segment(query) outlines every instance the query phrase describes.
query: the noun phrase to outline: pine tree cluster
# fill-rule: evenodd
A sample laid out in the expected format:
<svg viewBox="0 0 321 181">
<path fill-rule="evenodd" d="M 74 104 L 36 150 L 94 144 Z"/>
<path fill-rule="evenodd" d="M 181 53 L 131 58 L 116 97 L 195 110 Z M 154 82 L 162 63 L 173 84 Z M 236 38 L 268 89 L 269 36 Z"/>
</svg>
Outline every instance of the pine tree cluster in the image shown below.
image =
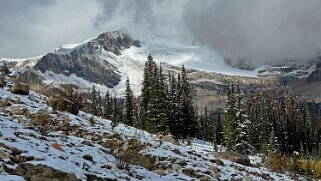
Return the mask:
<svg viewBox="0 0 321 181">
<path fill-rule="evenodd" d="M 92 114 L 111 120 L 116 123 L 121 122 L 131 126 L 146 130 L 152 133 L 170 133 L 178 137 L 183 138 L 191 136 L 195 136 L 198 131 L 198 124 L 196 112 L 192 99 L 191 92 L 191 87 L 187 77 L 186 70 L 183 65 L 181 73 L 175 74 L 164 74 L 162 66 L 155 63 L 151 55 L 149 55 L 144 68 L 144 79 L 142 85 L 141 97 L 135 97 L 131 89 L 130 82 L 128 78 L 125 85 L 125 94 L 124 99 L 121 98 L 111 97 L 108 91 L 102 99 L 100 92 L 94 87 L 91 92 L 91 102 L 89 106 L 87 106 Z"/>
<path fill-rule="evenodd" d="M 181 73 L 176 76 L 169 73 L 166 78 L 161 65 L 158 67 L 149 54 L 148 60 L 145 64 L 144 75 L 144 79 L 143 83 L 140 108 L 140 112 L 142 124 L 146 126 L 145 129 L 153 133 L 162 132 L 169 132 L 176 136 L 185 138 L 188 136 L 195 136 L 198 126 L 195 108 L 193 105 L 190 85 L 188 81 L 186 70 L 183 65 Z"/>
<path fill-rule="evenodd" d="M 224 143 L 228 150 L 249 154 L 251 151 L 257 153 L 262 153 L 266 155 L 273 153 L 287 154 L 292 155 L 295 151 L 307 156 L 311 155 L 320 158 L 321 154 L 321 109 L 320 105 L 313 102 L 309 103 L 299 100 L 288 88 L 283 94 L 269 93 L 258 92 L 254 95 L 245 96 L 241 94 L 239 86 L 230 85 L 227 91 L 226 98 L 226 107 L 225 118 L 223 126 Z"/>
</svg>

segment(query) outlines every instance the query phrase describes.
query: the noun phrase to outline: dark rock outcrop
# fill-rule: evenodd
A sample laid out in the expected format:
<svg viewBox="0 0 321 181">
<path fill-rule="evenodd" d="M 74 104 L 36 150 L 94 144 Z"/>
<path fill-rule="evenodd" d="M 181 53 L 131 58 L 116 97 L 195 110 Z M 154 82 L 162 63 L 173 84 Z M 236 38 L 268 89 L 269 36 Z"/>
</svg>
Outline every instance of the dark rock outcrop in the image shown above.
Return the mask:
<svg viewBox="0 0 321 181">
<path fill-rule="evenodd" d="M 131 45 L 138 47 L 140 47 L 140 42 L 137 40 L 132 40 L 129 35 L 118 31 L 113 31 L 115 32 L 108 32 L 100 34 L 97 38 L 93 40 L 93 42 L 99 45 L 102 45 L 106 51 L 108 51 L 112 52 L 117 55 L 121 55 L 120 51 L 127 48 L 130 48 Z"/>
<path fill-rule="evenodd" d="M 35 69 L 40 70 L 43 74 L 47 71 L 51 71 L 56 74 L 61 74 L 68 75 L 73 74 L 86 80 L 104 85 L 111 88 L 119 83 L 120 77 L 118 74 L 117 69 L 107 62 L 103 66 L 98 56 L 96 56 L 93 54 L 83 54 L 77 51 L 81 50 L 75 50 L 68 55 L 64 55 L 52 53 L 46 55 L 35 65 Z"/>
</svg>

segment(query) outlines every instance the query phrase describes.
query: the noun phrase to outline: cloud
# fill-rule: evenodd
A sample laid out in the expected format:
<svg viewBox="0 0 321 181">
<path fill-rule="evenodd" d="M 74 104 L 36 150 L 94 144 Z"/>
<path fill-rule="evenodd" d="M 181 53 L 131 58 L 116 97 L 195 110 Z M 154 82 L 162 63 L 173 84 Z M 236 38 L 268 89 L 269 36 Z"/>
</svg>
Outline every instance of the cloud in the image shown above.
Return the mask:
<svg viewBox="0 0 321 181">
<path fill-rule="evenodd" d="M 0 57 L 8 57 L 19 58 L 35 56 L 51 51 L 56 47 L 62 44 L 81 42 L 98 34 L 99 30 L 93 27 L 93 23 L 99 8 L 97 3 L 91 3 L 91 1 L 83 0 L 70 0 L 66 1 L 62 0 L 45 1 L 41 0 L 30 0 L 26 1 L 14 0 L 0 0 L 0 42 L 2 43 L 0 47 Z"/>
<path fill-rule="evenodd" d="M 281 61 L 285 59 L 292 59 L 302 61 L 315 56 L 321 46 L 321 1 L 317 0 L 301 1 L 303 0 L 270 0 L 266 1 L 254 0 L 218 0 L 214 1 L 206 1 L 201 7 L 197 1 L 190 1 L 186 6 L 186 10 L 184 16 L 186 26 L 195 38 L 203 44 L 207 45 L 224 57 L 234 59 L 245 58 L 259 64 L 269 62 Z"/>
<path fill-rule="evenodd" d="M 96 27 L 107 29 L 120 29 L 125 28 L 129 31 L 135 34 L 139 33 L 146 34 L 144 33 L 160 35 L 166 37 L 181 36 L 185 35 L 185 31 L 183 27 L 182 29 L 183 23 L 182 16 L 184 9 L 184 5 L 190 0 L 176 0 L 174 1 L 166 0 L 109 0 L 107 1 L 103 0 L 99 0 L 100 6 L 101 8 L 99 12 L 95 21 Z"/>
<path fill-rule="evenodd" d="M 154 34 L 170 38 L 176 37 L 196 40 L 201 44 L 209 47 L 223 57 L 234 59 L 244 58 L 259 64 L 280 61 L 287 59 L 292 59 L 303 61 L 316 55 L 321 46 L 321 0 L 304 1 L 300 0 L 209 0 L 196 1 L 192 0 L 94 0 L 56 0 L 52 1 L 36 0 L 21 1 L 17 0 L 0 0 L 0 41 L 2 45 L 0 49 L 0 57 L 22 57 L 39 55 L 53 49 L 59 45 L 67 43 L 76 43 L 95 36 L 102 32 L 125 28 L 133 34 Z"/>
</svg>

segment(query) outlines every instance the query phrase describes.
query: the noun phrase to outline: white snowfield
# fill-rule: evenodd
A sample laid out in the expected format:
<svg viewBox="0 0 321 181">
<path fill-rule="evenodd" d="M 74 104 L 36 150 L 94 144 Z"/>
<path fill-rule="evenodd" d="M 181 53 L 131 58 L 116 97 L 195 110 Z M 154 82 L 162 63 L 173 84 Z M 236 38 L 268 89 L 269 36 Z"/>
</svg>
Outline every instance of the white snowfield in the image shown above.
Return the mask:
<svg viewBox="0 0 321 181">
<path fill-rule="evenodd" d="M 281 174 L 270 172 L 265 168 L 261 167 L 256 168 L 242 165 L 226 160 L 222 160 L 223 164 L 218 165 L 215 161 L 219 158 L 214 157 L 211 143 L 198 140 L 192 140 L 192 146 L 187 146 L 182 143 L 178 146 L 168 142 L 157 140 L 154 135 L 138 129 L 121 124 L 112 129 L 112 122 L 92 115 L 84 112 L 74 115 L 64 112 L 53 112 L 51 107 L 48 107 L 45 103 L 46 97 L 31 91 L 29 96 L 16 95 L 11 93 L 8 88 L 0 88 L 0 95 L 1 99 L 10 99 L 12 104 L 6 107 L 0 111 L 0 144 L 19 149 L 23 152 L 20 156 L 33 156 L 34 160 L 28 162 L 35 165 L 41 164 L 49 166 L 62 171 L 75 174 L 78 179 L 82 180 L 86 180 L 86 174 L 91 174 L 101 178 L 106 178 L 118 180 L 161 180 L 165 181 L 174 180 L 198 180 L 203 176 L 211 180 L 230 180 L 234 179 L 263 180 L 267 177 L 276 180 L 292 180 L 288 176 Z M 40 111 L 46 111 L 50 112 L 57 122 L 62 119 L 68 118 L 70 125 L 79 126 L 84 132 L 91 133 L 102 136 L 102 142 L 110 135 L 119 134 L 124 140 L 137 139 L 141 142 L 147 145 L 140 153 L 158 158 L 162 158 L 159 164 L 167 165 L 172 164 L 170 160 L 178 160 L 184 164 L 176 166 L 176 170 L 170 169 L 164 170 L 164 175 L 161 176 L 152 171 L 137 165 L 132 165 L 127 169 L 119 169 L 116 165 L 117 160 L 115 156 L 108 147 L 104 147 L 89 137 L 79 137 L 73 134 L 65 135 L 60 131 L 52 132 L 46 136 L 41 135 L 36 131 L 25 126 L 28 124 L 29 119 L 23 115 L 19 116 L 25 119 L 26 123 L 19 123 L 17 115 L 10 116 L 9 112 L 15 109 L 25 109 L 30 114 L 34 114 Z M 12 175 L 5 173 L 0 173 L 0 181 L 19 180 L 24 180 L 23 177 Z M 4 164 L 13 169 L 17 168 L 17 164 L 9 165 L 9 159 L 3 159 L 0 164 Z M 195 178 L 187 174 L 186 170 L 192 170 L 199 178 Z M 62 147 L 63 151 L 58 150 L 51 146 L 55 142 Z M 92 162 L 83 158 L 84 154 L 92 156 Z M 0 147 L 0 149 L 6 153 L 10 154 L 10 150 Z M 95 122 L 94 125 L 89 122 L 92 117 Z M 84 139 L 92 144 L 90 145 L 83 143 Z M 110 169 L 103 168 L 104 165 L 109 165 Z"/>
</svg>

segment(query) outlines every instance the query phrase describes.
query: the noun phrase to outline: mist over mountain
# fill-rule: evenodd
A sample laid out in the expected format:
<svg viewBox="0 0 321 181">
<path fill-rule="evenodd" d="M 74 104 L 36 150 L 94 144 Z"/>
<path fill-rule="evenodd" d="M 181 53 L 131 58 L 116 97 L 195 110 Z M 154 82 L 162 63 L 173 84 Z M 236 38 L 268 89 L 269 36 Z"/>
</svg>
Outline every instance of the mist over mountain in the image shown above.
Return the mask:
<svg viewBox="0 0 321 181">
<path fill-rule="evenodd" d="M 101 0 L 91 1 L 83 0 L 79 2 L 74 0 L 64 1 L 60 0 L 50 1 L 42 1 L 32 0 L 27 2 L 2 0 L 0 8 L 0 39 L 6 46 L 0 46 L 0 57 L 8 57 L 19 58 L 38 55 L 47 52 L 64 43 L 74 43 L 91 38 L 102 32 L 124 29 L 133 34 L 162 36 L 168 38 L 176 38 L 186 40 L 194 40 L 200 44 L 209 47 L 223 57 L 235 60 L 246 59 L 253 63 L 258 64 L 277 62 L 288 60 L 305 61 L 316 56 L 321 46 L 321 10 L 321 2 L 317 0 L 304 1 L 296 0 L 278 0 L 262 1 L 248 0 L 244 1 L 232 0 L 228 1 L 220 0 L 206 0 L 202 1 L 182 0 L 173 1 L 159 0 L 152 0 L 148 1 L 142 0 L 133 1 L 129 0 L 111 0 L 105 1 Z"/>
</svg>

